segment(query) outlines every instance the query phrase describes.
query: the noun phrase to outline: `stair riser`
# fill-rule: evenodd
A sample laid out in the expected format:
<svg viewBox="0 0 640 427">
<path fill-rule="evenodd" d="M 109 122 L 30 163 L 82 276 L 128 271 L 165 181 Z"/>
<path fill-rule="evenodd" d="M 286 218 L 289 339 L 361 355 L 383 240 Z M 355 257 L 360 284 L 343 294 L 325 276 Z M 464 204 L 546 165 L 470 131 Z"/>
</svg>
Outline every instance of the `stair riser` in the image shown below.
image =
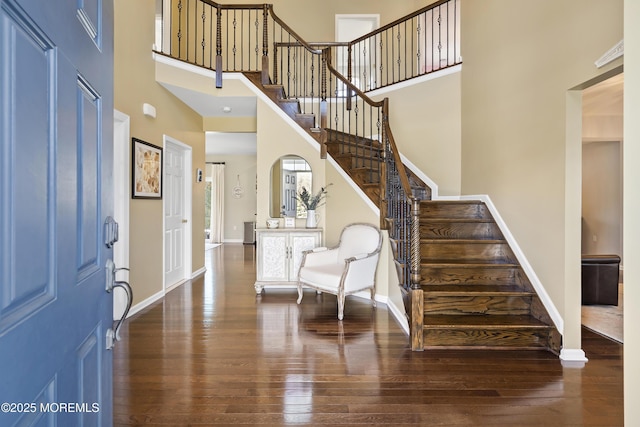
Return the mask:
<svg viewBox="0 0 640 427">
<path fill-rule="evenodd" d="M 504 237 L 495 223 L 472 223 L 458 222 L 454 223 L 448 222 L 444 223 L 430 222 L 421 218 L 420 233 L 421 238 L 432 239 L 479 239 L 496 240 L 501 239 Z"/>
<path fill-rule="evenodd" d="M 380 182 L 380 177 L 379 172 L 371 170 L 366 170 L 358 169 L 356 170 L 352 170 L 348 173 L 354 178 L 354 180 L 361 184 L 374 183 L 376 184 Z"/>
<path fill-rule="evenodd" d="M 508 315 L 509 314 L 518 315 L 525 315 L 530 313 L 531 297 L 525 296 L 500 296 L 496 295 L 480 296 L 431 296 L 425 291 L 425 295 L 424 312 L 430 314 L 448 314 L 452 315 L 469 314 Z"/>
<path fill-rule="evenodd" d="M 298 102 L 294 100 L 280 100 L 279 99 L 278 104 L 280 107 L 286 114 L 295 119 L 295 115 L 299 113 L 300 113 L 300 107 Z"/>
<path fill-rule="evenodd" d="M 458 202 L 454 203 L 448 202 L 447 203 L 435 201 L 428 202 L 422 202 L 420 211 L 421 217 L 430 218 L 464 218 L 487 219 L 492 218 L 487 208 L 483 203 L 473 202 Z"/>
<path fill-rule="evenodd" d="M 471 347 L 516 348 L 535 348 L 546 349 L 548 340 L 548 329 L 506 329 L 502 330 L 484 329 L 431 329 L 425 328 L 424 333 L 424 347 Z"/>
<path fill-rule="evenodd" d="M 315 127 L 315 119 L 313 116 L 305 115 L 300 115 L 298 114 L 294 116 L 294 120 L 304 129 L 309 129 Z"/>
<path fill-rule="evenodd" d="M 368 159 L 358 158 L 354 156 L 340 156 L 338 157 L 334 156 L 334 157 L 343 169 L 348 170 L 365 167 L 367 168 L 371 168 L 374 170 L 379 170 L 381 162 L 375 159 Z"/>
<path fill-rule="evenodd" d="M 265 86 L 264 88 L 264 92 L 273 100 L 277 102 L 277 101 L 281 99 L 285 99 L 284 90 L 282 86 Z"/>
<path fill-rule="evenodd" d="M 507 244 L 489 243 L 482 243 L 482 241 L 475 241 L 481 243 L 459 243 L 455 242 L 449 243 L 422 242 L 420 246 L 421 254 L 423 263 L 432 263 L 439 262 L 444 263 L 448 262 L 487 263 L 514 263 L 515 259 Z"/>
<path fill-rule="evenodd" d="M 365 143 L 357 145 L 353 144 L 341 144 L 335 141 L 327 141 L 327 147 L 329 152 L 333 154 L 343 154 L 347 153 L 356 154 L 362 156 L 370 156 L 374 155 L 381 158 L 381 150 L 377 147 L 377 143 L 373 148 Z"/>
<path fill-rule="evenodd" d="M 421 283 L 426 285 L 431 284 L 461 284 L 478 285 L 491 284 L 498 285 L 502 284 L 507 285 L 517 283 L 516 278 L 517 268 L 473 268 L 447 267 L 441 268 L 423 265 L 421 268 Z"/>
</svg>

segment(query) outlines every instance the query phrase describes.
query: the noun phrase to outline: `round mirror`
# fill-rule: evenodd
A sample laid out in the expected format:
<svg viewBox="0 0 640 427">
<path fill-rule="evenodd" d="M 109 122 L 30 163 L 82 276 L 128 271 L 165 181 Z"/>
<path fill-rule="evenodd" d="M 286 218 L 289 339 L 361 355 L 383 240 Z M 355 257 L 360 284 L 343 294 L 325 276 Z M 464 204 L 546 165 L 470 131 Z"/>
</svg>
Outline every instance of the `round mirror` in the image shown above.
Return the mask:
<svg viewBox="0 0 640 427">
<path fill-rule="evenodd" d="M 311 191 L 312 185 L 312 171 L 307 161 L 299 156 L 288 155 L 280 158 L 273 164 L 271 169 L 270 202 L 270 216 L 273 218 L 283 217 L 306 218 L 306 211 L 296 197 L 302 189 L 304 187 Z"/>
</svg>

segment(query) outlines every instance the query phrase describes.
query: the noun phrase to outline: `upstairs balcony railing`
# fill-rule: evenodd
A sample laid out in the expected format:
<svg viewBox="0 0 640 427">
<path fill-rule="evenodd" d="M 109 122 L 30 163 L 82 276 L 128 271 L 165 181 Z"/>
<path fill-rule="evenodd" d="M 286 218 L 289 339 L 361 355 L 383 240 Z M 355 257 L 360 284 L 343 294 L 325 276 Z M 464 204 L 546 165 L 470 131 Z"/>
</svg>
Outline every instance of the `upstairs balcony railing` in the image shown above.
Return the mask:
<svg viewBox="0 0 640 427">
<path fill-rule="evenodd" d="M 374 90 L 457 65 L 461 63 L 460 46 L 460 0 L 441 0 L 394 21 L 374 31 L 347 43 L 337 55 L 347 59 L 339 70 L 344 75 L 363 92 Z"/>
</svg>

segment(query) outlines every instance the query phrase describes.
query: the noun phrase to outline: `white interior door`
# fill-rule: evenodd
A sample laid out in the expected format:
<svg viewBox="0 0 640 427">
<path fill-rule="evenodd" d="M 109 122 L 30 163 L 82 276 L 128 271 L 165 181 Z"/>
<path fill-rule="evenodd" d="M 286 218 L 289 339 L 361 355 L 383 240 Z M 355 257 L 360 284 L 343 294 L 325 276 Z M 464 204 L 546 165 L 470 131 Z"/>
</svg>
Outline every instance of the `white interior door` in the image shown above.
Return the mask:
<svg viewBox="0 0 640 427">
<path fill-rule="evenodd" d="M 165 138 L 164 171 L 164 201 L 165 225 L 164 248 L 165 290 L 187 279 L 190 272 L 188 265 L 190 261 L 190 225 L 191 215 L 190 210 L 191 194 L 187 192 L 190 174 L 190 149 L 183 145 Z"/>
</svg>

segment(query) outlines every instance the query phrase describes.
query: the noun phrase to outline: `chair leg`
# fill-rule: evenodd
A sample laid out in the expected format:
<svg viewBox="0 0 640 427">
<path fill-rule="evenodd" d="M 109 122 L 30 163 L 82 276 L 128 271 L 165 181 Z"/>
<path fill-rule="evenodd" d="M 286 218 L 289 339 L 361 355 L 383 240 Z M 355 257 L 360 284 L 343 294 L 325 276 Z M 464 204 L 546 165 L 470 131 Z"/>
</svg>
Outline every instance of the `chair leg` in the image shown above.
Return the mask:
<svg viewBox="0 0 640 427">
<path fill-rule="evenodd" d="M 372 303 L 373 307 L 376 307 L 375 292 L 375 288 L 371 288 L 370 290 Z"/>
<path fill-rule="evenodd" d="M 303 296 L 303 290 L 302 285 L 299 281 L 297 287 L 298 293 L 297 305 L 298 304 L 300 304 L 302 300 Z"/>
<path fill-rule="evenodd" d="M 340 291 L 337 296 L 338 306 L 338 319 L 343 321 L 344 313 L 345 295 L 343 291 Z"/>
</svg>

